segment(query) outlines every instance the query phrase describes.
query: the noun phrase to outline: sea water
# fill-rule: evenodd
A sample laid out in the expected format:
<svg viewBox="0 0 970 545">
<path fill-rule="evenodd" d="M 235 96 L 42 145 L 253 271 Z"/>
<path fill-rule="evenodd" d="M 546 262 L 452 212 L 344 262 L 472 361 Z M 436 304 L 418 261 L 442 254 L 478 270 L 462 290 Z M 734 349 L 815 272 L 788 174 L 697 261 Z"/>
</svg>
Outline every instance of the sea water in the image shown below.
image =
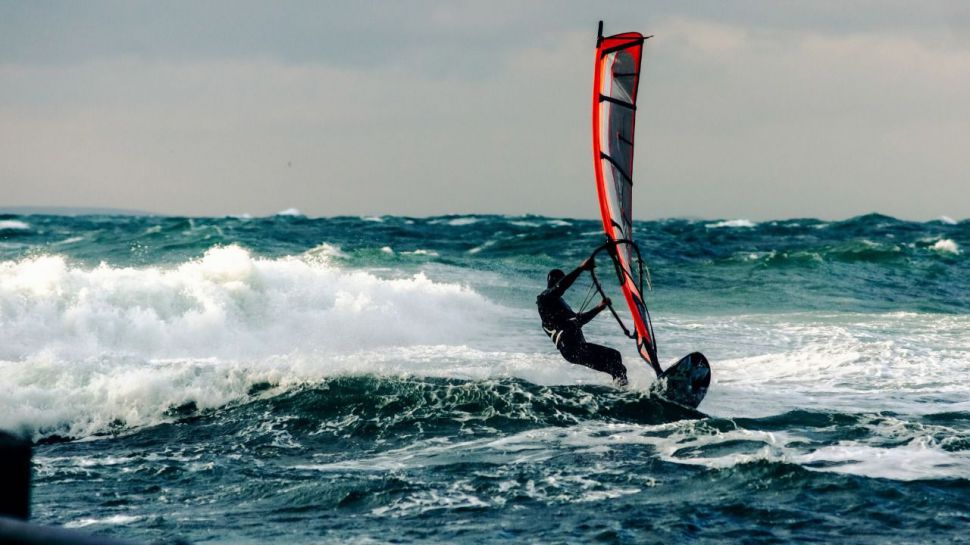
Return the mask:
<svg viewBox="0 0 970 545">
<path fill-rule="evenodd" d="M 667 220 L 636 223 L 635 234 L 650 268 L 653 291 L 647 294 L 663 365 L 699 350 L 711 360 L 713 383 L 697 414 L 650 397 L 651 372 L 607 312 L 586 327 L 588 340 L 619 348 L 630 371 L 631 387 L 617 390 L 604 375 L 564 362 L 540 328 L 534 302 L 550 268 L 572 268 L 604 241 L 598 221 L 529 216 L 351 217 L 312 219 L 293 213 L 265 218 L 0 215 L 0 427 L 35 440 L 33 521 L 146 542 L 181 539 L 202 543 L 721 543 L 726 542 L 967 543 L 970 536 L 970 221 L 910 222 L 873 214 L 842 221 Z M 586 277 L 568 295 L 577 309 L 590 292 Z M 607 285 L 615 278 L 609 262 L 599 261 L 599 276 Z"/>
</svg>

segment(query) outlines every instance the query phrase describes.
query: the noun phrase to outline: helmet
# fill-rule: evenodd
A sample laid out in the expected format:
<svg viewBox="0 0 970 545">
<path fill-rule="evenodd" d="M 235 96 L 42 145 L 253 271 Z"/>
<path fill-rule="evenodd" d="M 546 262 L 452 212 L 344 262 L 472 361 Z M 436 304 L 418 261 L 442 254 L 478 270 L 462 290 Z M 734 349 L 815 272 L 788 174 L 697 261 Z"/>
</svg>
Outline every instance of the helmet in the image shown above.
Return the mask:
<svg viewBox="0 0 970 545">
<path fill-rule="evenodd" d="M 550 288 L 557 284 L 566 274 L 560 269 L 553 269 L 548 272 L 547 277 L 547 288 Z"/>
</svg>

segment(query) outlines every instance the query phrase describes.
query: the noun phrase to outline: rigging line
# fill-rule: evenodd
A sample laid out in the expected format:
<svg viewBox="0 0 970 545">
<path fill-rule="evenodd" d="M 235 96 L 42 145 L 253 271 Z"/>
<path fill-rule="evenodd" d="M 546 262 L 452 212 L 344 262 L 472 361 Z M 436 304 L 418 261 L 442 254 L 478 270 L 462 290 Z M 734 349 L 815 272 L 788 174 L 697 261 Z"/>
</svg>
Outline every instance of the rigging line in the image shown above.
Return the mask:
<svg viewBox="0 0 970 545">
<path fill-rule="evenodd" d="M 629 244 L 633 247 L 636 253 L 639 270 L 639 282 L 635 282 L 638 286 L 642 295 L 643 292 L 643 281 L 646 280 L 648 290 L 653 293 L 652 280 L 649 268 L 642 256 L 638 246 L 631 241 Z"/>
<path fill-rule="evenodd" d="M 616 321 L 623 331 L 626 336 L 631 339 L 636 339 L 636 334 L 631 334 L 629 329 L 625 325 L 619 316 L 611 303 L 607 306 Z M 591 276 L 598 291 L 604 299 L 608 298 L 594 272 L 590 270 Z"/>
<path fill-rule="evenodd" d="M 591 255 L 592 258 L 601 251 L 606 250 L 613 263 L 621 283 L 623 282 L 619 271 L 620 267 L 615 248 L 620 244 L 632 246 L 637 256 L 637 260 L 641 271 L 641 281 L 638 286 L 639 292 L 643 293 L 642 280 L 642 273 L 643 261 L 638 247 L 631 239 L 611 239 L 595 249 Z M 655 364 L 657 359 L 655 337 L 651 319 L 645 301 L 642 302 L 646 318 L 646 323 L 650 337 L 649 350 L 654 361 L 650 364 L 656 368 Z M 611 303 L 608 307 L 615 320 L 628 338 L 636 340 L 638 336 L 627 328 Z M 598 291 L 603 298 L 607 297 L 594 271 L 590 270 L 591 276 Z"/>
<path fill-rule="evenodd" d="M 650 338 L 650 343 L 648 351 L 651 353 L 652 360 L 652 364 L 658 372 L 660 372 L 659 363 L 659 358 L 657 354 L 657 343 L 651 317 L 645 299 L 643 299 L 643 285 L 645 264 L 639 248 L 636 244 L 631 242 L 637 257 L 639 271 L 640 281 L 639 289 L 648 331 Z M 649 269 L 647 268 L 647 278 L 648 286 L 652 292 L 652 283 L 649 277 Z"/>
<path fill-rule="evenodd" d="M 588 288 L 585 296 L 579 310 L 580 314 L 586 311 L 592 299 L 595 292 L 593 291 L 594 287 L 593 283 L 591 282 Z"/>
<path fill-rule="evenodd" d="M 645 301 L 642 297 L 643 292 L 644 262 L 638 245 L 630 239 L 619 239 L 615 240 L 609 240 L 594 251 L 593 255 L 606 249 L 614 264 L 620 283 L 624 283 L 624 277 L 629 278 L 638 288 L 645 317 L 647 332 L 650 338 L 647 345 L 651 360 L 650 364 L 658 374 L 661 372 L 658 361 L 656 339 L 651 317 Z M 621 244 L 631 247 L 636 256 L 638 265 L 640 281 L 636 282 L 626 271 L 621 272 L 621 268 L 617 258 L 616 247 Z M 632 339 L 637 339 L 637 335 L 630 333 L 611 306 L 611 311 L 626 335 Z M 598 289 L 602 292 L 602 288 L 597 284 Z"/>
</svg>

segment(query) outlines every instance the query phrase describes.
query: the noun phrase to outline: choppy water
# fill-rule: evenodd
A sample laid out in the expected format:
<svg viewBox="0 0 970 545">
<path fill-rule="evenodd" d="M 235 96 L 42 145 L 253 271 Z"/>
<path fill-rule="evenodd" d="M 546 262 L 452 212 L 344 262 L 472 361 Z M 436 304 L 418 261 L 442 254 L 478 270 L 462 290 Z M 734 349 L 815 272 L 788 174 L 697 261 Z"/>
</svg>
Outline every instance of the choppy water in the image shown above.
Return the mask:
<svg viewBox="0 0 970 545">
<path fill-rule="evenodd" d="M 601 241 L 597 221 L 537 217 L 455 216 L 432 218 L 212 218 L 9 216 L 0 217 L 0 428 L 30 435 L 35 446 L 34 521 L 146 541 L 178 538 L 215 543 L 427 543 L 732 542 L 966 543 L 970 510 L 970 221 L 907 222 L 873 214 L 835 223 L 806 219 L 771 222 L 671 220 L 636 224 L 656 290 L 649 297 L 663 363 L 699 349 L 712 361 L 713 385 L 698 414 L 649 397 L 651 374 L 613 322 L 604 317 L 587 326 L 587 337 L 620 348 L 631 371 L 631 390 L 614 390 L 606 377 L 562 361 L 538 326 L 533 301 L 549 268 L 573 266 Z"/>
</svg>

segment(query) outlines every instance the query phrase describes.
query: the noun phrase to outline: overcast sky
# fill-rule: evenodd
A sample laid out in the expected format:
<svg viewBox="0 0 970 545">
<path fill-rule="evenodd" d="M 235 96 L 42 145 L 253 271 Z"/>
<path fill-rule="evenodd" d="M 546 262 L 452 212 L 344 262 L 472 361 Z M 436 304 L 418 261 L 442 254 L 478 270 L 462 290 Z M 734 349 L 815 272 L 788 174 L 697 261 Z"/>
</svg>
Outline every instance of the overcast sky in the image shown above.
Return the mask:
<svg viewBox="0 0 970 545">
<path fill-rule="evenodd" d="M 598 214 L 592 177 L 590 101 L 596 22 L 604 18 L 607 34 L 634 30 L 656 35 L 645 48 L 638 116 L 634 214 L 636 218 L 685 217 L 766 219 L 798 217 L 843 218 L 873 211 L 916 220 L 970 217 L 970 1 L 667 2 L 491 1 L 469 2 L 215 2 L 0 2 L 0 206 L 38 205 L 129 208 L 184 215 L 269 214 L 292 207 L 310 215 L 494 213 L 594 217 Z"/>
</svg>

